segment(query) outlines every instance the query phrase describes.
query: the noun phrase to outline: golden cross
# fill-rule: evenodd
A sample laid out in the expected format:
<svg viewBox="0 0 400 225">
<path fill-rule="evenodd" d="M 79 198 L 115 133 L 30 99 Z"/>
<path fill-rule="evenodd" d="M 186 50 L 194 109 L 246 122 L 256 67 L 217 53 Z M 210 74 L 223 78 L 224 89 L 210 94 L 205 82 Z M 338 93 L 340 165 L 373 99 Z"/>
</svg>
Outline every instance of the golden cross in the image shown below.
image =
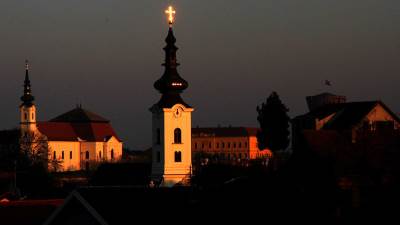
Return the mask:
<svg viewBox="0 0 400 225">
<path fill-rule="evenodd" d="M 170 7 L 169 5 L 168 10 L 165 11 L 166 15 L 167 13 L 168 15 L 169 24 L 173 24 L 174 18 L 174 16 L 173 16 L 176 12 L 171 5 Z"/>
</svg>

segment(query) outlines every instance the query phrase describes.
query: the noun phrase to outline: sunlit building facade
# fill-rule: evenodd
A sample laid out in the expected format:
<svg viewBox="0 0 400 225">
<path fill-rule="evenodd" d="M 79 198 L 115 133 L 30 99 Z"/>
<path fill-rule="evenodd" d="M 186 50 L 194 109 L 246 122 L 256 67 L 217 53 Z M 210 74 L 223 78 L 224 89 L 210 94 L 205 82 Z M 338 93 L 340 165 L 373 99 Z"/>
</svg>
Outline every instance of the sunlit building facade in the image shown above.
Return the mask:
<svg viewBox="0 0 400 225">
<path fill-rule="evenodd" d="M 258 147 L 257 136 L 258 128 L 240 127 L 211 127 L 207 128 L 192 128 L 192 144 L 193 154 L 204 154 L 209 156 L 213 159 L 228 162 L 234 162 L 246 160 L 250 160 L 260 158 L 268 158 L 272 157 L 271 151 L 267 149 L 261 151 Z"/>
<path fill-rule="evenodd" d="M 102 162 L 119 161 L 122 155 L 122 142 L 112 127 L 110 121 L 96 114 L 86 110 L 79 106 L 72 110 L 45 122 L 36 121 L 37 115 L 36 107 L 34 103 L 34 97 L 31 92 L 31 86 L 29 76 L 29 69 L 27 63 L 24 85 L 24 94 L 21 98 L 22 102 L 20 106 L 20 118 L 21 140 L 22 145 L 29 143 L 33 151 L 38 151 L 38 143 L 45 142 L 47 158 L 49 163 L 49 169 L 55 171 L 67 171 L 88 170 L 93 166 Z"/>
</svg>

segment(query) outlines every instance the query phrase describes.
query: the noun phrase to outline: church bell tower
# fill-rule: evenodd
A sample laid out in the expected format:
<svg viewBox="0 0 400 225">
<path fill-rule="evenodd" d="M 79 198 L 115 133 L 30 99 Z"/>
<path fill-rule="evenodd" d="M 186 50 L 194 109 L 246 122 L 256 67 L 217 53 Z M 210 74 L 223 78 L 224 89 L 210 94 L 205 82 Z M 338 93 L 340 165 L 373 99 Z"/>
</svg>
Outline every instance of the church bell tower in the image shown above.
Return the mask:
<svg viewBox="0 0 400 225">
<path fill-rule="evenodd" d="M 168 34 L 165 40 L 166 44 L 164 48 L 165 54 L 165 61 L 163 65 L 165 68 L 164 74 L 154 83 L 154 87 L 161 93 L 161 99 L 151 107 L 152 117 L 152 179 L 157 182 L 160 182 L 162 186 L 172 186 L 178 183 L 187 184 L 190 178 L 192 170 L 191 141 L 191 114 L 194 109 L 181 99 L 180 93 L 188 87 L 188 82 L 183 79 L 177 72 L 178 62 L 177 64 L 176 53 L 178 49 L 175 45 L 176 40 L 174 36 L 172 26 L 175 12 L 171 6 L 165 13 L 169 14 L 169 25 Z"/>
<path fill-rule="evenodd" d="M 24 88 L 24 92 L 20 99 L 21 99 L 22 103 L 19 108 L 20 108 L 20 122 L 21 134 L 25 137 L 28 133 L 35 132 L 37 128 L 36 125 L 36 108 L 33 102 L 34 101 L 34 97 L 32 94 L 31 90 L 31 86 L 29 76 L 29 65 L 27 59 L 25 62 L 25 73 Z"/>
</svg>

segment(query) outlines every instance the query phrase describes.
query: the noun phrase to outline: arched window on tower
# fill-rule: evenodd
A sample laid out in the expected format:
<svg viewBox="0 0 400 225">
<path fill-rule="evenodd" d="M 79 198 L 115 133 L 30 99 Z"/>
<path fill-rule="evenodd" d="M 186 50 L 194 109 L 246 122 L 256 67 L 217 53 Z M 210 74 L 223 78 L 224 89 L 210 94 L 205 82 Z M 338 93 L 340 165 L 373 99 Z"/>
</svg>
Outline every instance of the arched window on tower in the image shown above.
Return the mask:
<svg viewBox="0 0 400 225">
<path fill-rule="evenodd" d="M 85 159 L 88 160 L 89 158 L 89 151 L 86 151 L 85 155 Z"/>
<path fill-rule="evenodd" d="M 34 113 L 32 113 L 32 120 L 34 120 Z"/>
<path fill-rule="evenodd" d="M 53 159 L 56 160 L 56 151 L 54 151 L 53 154 Z"/>
<path fill-rule="evenodd" d="M 27 120 L 28 118 L 28 117 L 27 113 L 24 113 L 24 119 Z"/>
<path fill-rule="evenodd" d="M 114 149 L 112 149 L 111 152 L 111 159 L 114 159 Z"/>
<path fill-rule="evenodd" d="M 181 130 L 180 128 L 176 128 L 174 131 L 174 143 L 176 144 L 180 144 L 181 142 Z"/>
<path fill-rule="evenodd" d="M 175 151 L 174 157 L 175 155 L 174 159 L 175 157 L 175 162 L 182 162 L 182 156 L 180 151 Z"/>
</svg>

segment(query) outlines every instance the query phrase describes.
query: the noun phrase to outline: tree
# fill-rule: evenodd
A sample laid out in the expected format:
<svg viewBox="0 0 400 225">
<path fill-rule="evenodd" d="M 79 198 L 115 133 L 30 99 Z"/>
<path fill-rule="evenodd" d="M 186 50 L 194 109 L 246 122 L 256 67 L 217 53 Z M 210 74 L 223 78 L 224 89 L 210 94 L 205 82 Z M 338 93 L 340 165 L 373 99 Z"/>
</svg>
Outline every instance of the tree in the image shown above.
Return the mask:
<svg viewBox="0 0 400 225">
<path fill-rule="evenodd" d="M 47 139 L 45 136 L 37 132 L 25 132 L 23 136 L 21 137 L 20 141 L 20 145 L 22 157 L 26 159 L 28 164 L 28 166 L 33 165 L 41 165 L 47 168 L 48 166 L 50 155 Z"/>
<path fill-rule="evenodd" d="M 257 137 L 260 149 L 265 149 L 267 148 L 274 152 L 278 150 L 286 149 L 289 144 L 289 125 L 290 119 L 288 115 L 287 116 L 288 109 L 281 101 L 277 93 L 273 92 L 267 99 L 265 103 L 262 103 L 261 107 L 257 105 L 257 110 L 258 114 L 257 119 L 260 125 L 261 130 L 257 133 Z"/>
<path fill-rule="evenodd" d="M 38 132 L 23 132 L 19 129 L 13 129 L 9 130 L 0 131 L 0 172 L 5 172 L 9 174 L 13 173 L 13 176 L 3 182 L 0 186 L 0 191 L 8 190 L 13 193 L 13 197 L 17 199 L 23 196 L 27 196 L 31 197 L 36 196 L 45 196 L 52 190 L 54 182 L 52 175 L 49 172 L 49 166 L 57 167 L 60 161 L 51 160 L 47 138 Z"/>
</svg>

